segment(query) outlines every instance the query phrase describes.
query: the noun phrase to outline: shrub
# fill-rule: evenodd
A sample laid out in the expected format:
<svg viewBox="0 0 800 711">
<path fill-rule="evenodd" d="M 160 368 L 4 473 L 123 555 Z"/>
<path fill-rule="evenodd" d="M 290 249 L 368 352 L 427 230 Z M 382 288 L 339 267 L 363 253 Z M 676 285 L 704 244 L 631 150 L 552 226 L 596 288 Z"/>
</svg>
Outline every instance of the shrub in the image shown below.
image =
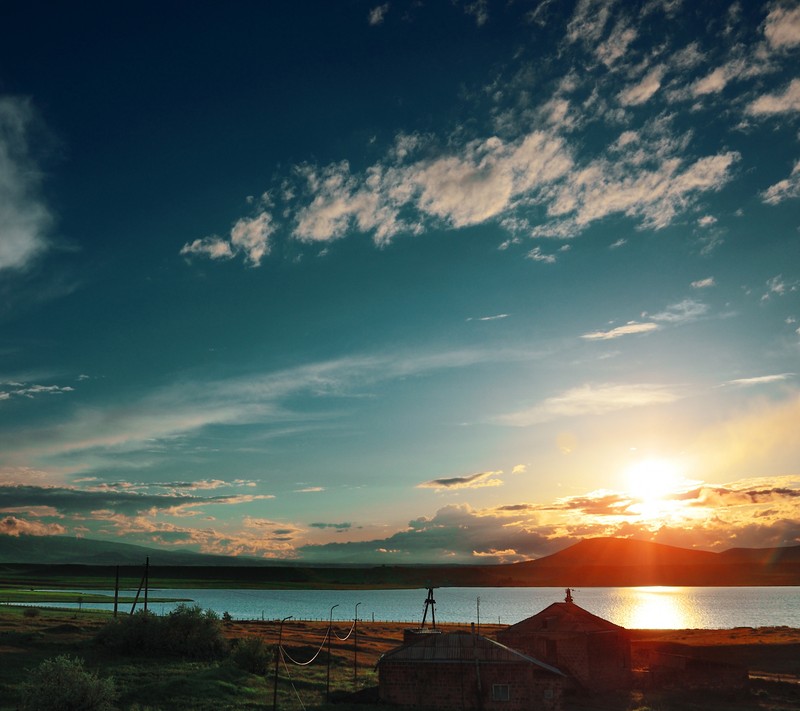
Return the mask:
<svg viewBox="0 0 800 711">
<path fill-rule="evenodd" d="M 40 610 L 37 608 L 25 608 L 22 613 L 24 617 L 29 618 L 34 618 L 40 616 Z"/>
<path fill-rule="evenodd" d="M 165 617 L 159 617 L 149 612 L 139 611 L 135 615 L 119 617 L 100 630 L 96 638 L 98 642 L 121 653 L 136 654 L 162 654 L 200 660 L 219 659 L 227 653 L 228 647 L 218 615 L 210 610 L 203 611 L 198 605 L 191 606 L 181 603 Z"/>
<path fill-rule="evenodd" d="M 34 711 L 112 711 L 117 696 L 113 679 L 101 679 L 95 673 L 85 670 L 83 659 L 62 655 L 44 661 L 39 667 L 31 672 L 29 677 L 22 686 L 22 709 Z"/>
<path fill-rule="evenodd" d="M 266 644 L 262 638 L 254 636 L 250 636 L 236 640 L 231 655 L 232 659 L 236 666 L 250 673 L 261 675 L 265 674 L 273 658 L 272 649 Z"/>
</svg>

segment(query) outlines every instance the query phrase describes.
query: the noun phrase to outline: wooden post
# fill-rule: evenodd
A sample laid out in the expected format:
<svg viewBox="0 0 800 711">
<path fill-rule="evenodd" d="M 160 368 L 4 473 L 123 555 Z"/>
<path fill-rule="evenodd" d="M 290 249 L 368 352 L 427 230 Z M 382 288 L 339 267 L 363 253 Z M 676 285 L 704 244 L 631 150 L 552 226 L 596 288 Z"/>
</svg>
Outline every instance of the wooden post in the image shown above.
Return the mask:
<svg viewBox="0 0 800 711">
<path fill-rule="evenodd" d="M 354 624 L 354 688 L 357 689 L 357 664 L 358 642 L 357 632 L 358 614 L 358 606 L 362 603 L 356 603 L 355 609 Z"/>
<path fill-rule="evenodd" d="M 327 645 L 327 669 L 326 692 L 326 702 L 330 702 L 330 677 L 331 655 L 331 646 L 332 624 L 332 618 L 333 610 L 339 605 L 337 604 L 331 607 L 329 621 Z"/>
<path fill-rule="evenodd" d="M 282 648 L 281 644 L 282 636 L 282 629 L 284 622 L 292 618 L 292 615 L 284 618 L 280 621 L 278 642 L 275 657 L 275 666 L 273 692 L 273 711 L 276 711 L 277 707 L 277 688 L 279 664 L 279 659 L 282 659 Z"/>
</svg>

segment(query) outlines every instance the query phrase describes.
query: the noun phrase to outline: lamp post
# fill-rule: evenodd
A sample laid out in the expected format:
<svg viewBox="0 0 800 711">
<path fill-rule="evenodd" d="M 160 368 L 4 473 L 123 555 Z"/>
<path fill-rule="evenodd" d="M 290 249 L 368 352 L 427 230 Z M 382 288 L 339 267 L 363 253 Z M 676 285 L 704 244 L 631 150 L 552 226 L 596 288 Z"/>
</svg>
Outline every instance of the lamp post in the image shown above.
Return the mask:
<svg viewBox="0 0 800 711">
<path fill-rule="evenodd" d="M 277 688 L 279 664 L 279 660 L 282 656 L 282 649 L 281 645 L 282 637 L 282 629 L 284 622 L 292 618 L 294 616 L 287 616 L 280 621 L 277 647 L 275 657 L 274 685 L 273 690 L 273 711 L 276 711 L 277 705 Z"/>
<path fill-rule="evenodd" d="M 357 662 L 358 642 L 357 633 L 358 611 L 358 607 L 362 602 L 358 602 L 355 606 L 354 625 L 354 688 L 358 689 L 357 688 Z"/>
<path fill-rule="evenodd" d="M 332 620 L 333 610 L 340 605 L 336 604 L 331 607 L 330 612 L 327 646 L 327 670 L 326 693 L 326 702 L 330 702 L 330 677 L 331 655 L 331 646 Z"/>
</svg>

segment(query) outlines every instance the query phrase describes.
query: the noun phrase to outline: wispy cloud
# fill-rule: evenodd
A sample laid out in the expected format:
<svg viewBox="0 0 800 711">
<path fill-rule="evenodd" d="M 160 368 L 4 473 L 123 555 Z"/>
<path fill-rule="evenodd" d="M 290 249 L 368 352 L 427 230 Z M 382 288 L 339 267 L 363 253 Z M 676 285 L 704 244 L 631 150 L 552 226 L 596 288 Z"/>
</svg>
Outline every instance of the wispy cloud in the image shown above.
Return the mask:
<svg viewBox="0 0 800 711">
<path fill-rule="evenodd" d="M 611 412 L 636 407 L 669 404 L 681 398 L 680 394 L 667 386 L 646 383 L 617 385 L 611 384 L 586 385 L 570 389 L 559 395 L 548 398 L 530 408 L 494 418 L 495 423 L 523 427 L 546 422 L 565 417 L 604 415 Z"/>
<path fill-rule="evenodd" d="M 382 24 L 391 5 L 388 2 L 377 6 L 370 10 L 368 14 L 368 25 L 375 26 Z"/>
<path fill-rule="evenodd" d="M 13 397 L 21 397 L 32 399 L 40 396 L 51 395 L 59 395 L 74 392 L 74 388 L 70 386 L 46 385 L 32 383 L 10 382 L 0 383 L 0 401 L 9 399 Z"/>
<path fill-rule="evenodd" d="M 473 474 L 468 476 L 443 478 L 436 479 L 418 484 L 418 488 L 430 488 L 438 491 L 445 490 L 470 489 L 499 486 L 504 482 L 498 478 L 502 471 L 487 471 Z"/>
<path fill-rule="evenodd" d="M 485 322 L 490 321 L 500 320 L 508 318 L 509 314 L 501 313 L 496 315 L 480 317 L 469 317 L 465 320 L 470 321 L 481 321 Z"/>
<path fill-rule="evenodd" d="M 198 239 L 184 245 L 180 253 L 185 256 L 204 256 L 215 260 L 220 259 L 231 259 L 240 254 L 244 254 L 246 262 L 253 266 L 259 266 L 264 257 L 270 253 L 270 238 L 276 229 L 271 214 L 263 210 L 255 216 L 250 218 L 241 218 L 232 227 L 228 238 L 224 238 L 214 235 Z"/>
<path fill-rule="evenodd" d="M 703 289 L 710 288 L 716 286 L 714 277 L 709 277 L 694 281 L 691 284 L 692 288 L 699 289 Z"/>
<path fill-rule="evenodd" d="M 630 322 L 626 324 L 606 331 L 597 331 L 584 334 L 580 337 L 587 340 L 610 340 L 625 336 L 652 332 L 661 328 L 658 324 L 651 322 Z"/>
<path fill-rule="evenodd" d="M 776 205 L 786 200 L 800 198 L 800 161 L 796 161 L 789 177 L 776 183 L 761 193 L 761 197 L 764 202 L 771 205 Z"/>
<path fill-rule="evenodd" d="M 756 116 L 765 116 L 800 111 L 800 79 L 793 79 L 783 92 L 774 94 L 766 94 L 761 96 L 749 104 L 747 108 L 747 113 Z"/>
<path fill-rule="evenodd" d="M 669 306 L 664 311 L 650 315 L 651 320 L 672 324 L 680 324 L 694 321 L 704 315 L 708 312 L 708 305 L 693 299 L 685 299 Z"/>
<path fill-rule="evenodd" d="M 723 385 L 741 387 L 749 387 L 780 382 L 784 382 L 795 377 L 795 373 L 783 373 L 777 374 L 736 379 L 728 381 Z"/>
<path fill-rule="evenodd" d="M 41 171 L 31 153 L 31 133 L 37 120 L 30 100 L 7 96 L 0 98 L 0 236 L 0 269 L 23 269 L 48 247 L 47 235 L 53 220 L 51 213 L 41 196 Z"/>
<path fill-rule="evenodd" d="M 789 4 L 785 5 L 774 3 L 764 23 L 764 35 L 772 47 L 779 50 L 789 49 L 800 44 L 800 8 L 793 7 Z"/>
<path fill-rule="evenodd" d="M 624 106 L 635 106 L 644 103 L 650 99 L 659 89 L 666 70 L 664 66 L 660 65 L 650 70 L 637 84 L 626 89 L 618 95 L 619 102 Z"/>
</svg>

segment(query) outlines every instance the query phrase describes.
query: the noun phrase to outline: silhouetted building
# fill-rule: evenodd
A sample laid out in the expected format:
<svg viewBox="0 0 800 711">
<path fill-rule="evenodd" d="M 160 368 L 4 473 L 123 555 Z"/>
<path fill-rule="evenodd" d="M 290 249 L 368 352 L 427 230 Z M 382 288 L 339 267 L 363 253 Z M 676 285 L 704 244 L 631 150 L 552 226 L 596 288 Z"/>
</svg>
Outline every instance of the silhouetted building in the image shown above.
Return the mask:
<svg viewBox="0 0 800 711">
<path fill-rule="evenodd" d="M 562 707 L 562 692 L 565 678 L 563 673 L 552 666 L 495 641 L 470 632 L 451 632 L 447 633 L 408 635 L 405 644 L 383 655 L 378 663 L 380 700 L 385 703 L 413 707 L 423 707 L 447 710 L 515 711 L 559 711 Z"/>
<path fill-rule="evenodd" d="M 626 629 L 591 613 L 572 602 L 569 591 L 566 602 L 553 604 L 537 614 L 498 632 L 497 637 L 501 643 L 556 667 L 568 675 L 579 687 L 593 691 L 604 691 L 628 687 L 631 680 L 631 648 L 630 637 Z"/>
</svg>

